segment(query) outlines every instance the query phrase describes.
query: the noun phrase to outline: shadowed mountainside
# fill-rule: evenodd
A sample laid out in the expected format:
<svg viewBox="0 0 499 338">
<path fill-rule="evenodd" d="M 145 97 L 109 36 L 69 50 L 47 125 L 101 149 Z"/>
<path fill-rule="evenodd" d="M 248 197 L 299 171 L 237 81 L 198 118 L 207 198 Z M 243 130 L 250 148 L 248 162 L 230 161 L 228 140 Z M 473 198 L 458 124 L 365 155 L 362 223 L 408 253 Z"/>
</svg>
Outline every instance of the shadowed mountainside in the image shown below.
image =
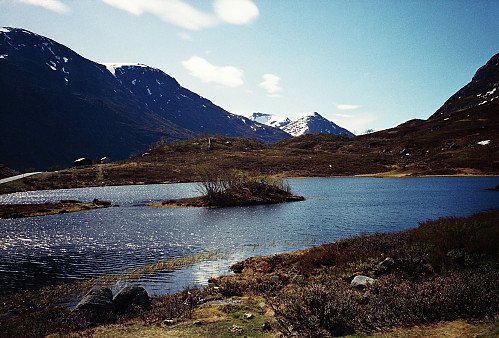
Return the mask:
<svg viewBox="0 0 499 338">
<path fill-rule="evenodd" d="M 296 177 L 324 177 L 362 175 L 395 176 L 454 175 L 499 175 L 499 118 L 496 112 L 499 108 L 499 100 L 434 119 L 409 121 L 394 128 L 352 138 L 329 134 L 309 134 L 284 140 L 269 146 L 254 139 L 234 138 L 220 136 L 182 141 L 167 145 L 159 145 L 131 159 L 79 169 L 72 169 L 40 175 L 14 182 L 0 185 L 0 192 L 5 193 L 15 191 L 106 185 L 143 184 L 201 181 L 198 169 L 207 166 L 216 170 L 235 168 L 256 173 L 287 178 Z"/>
<path fill-rule="evenodd" d="M 183 87 L 174 79 L 160 70 L 143 65 L 102 65 L 84 58 L 65 46 L 50 39 L 22 29 L 10 28 L 0 28 L 0 163 L 17 170 L 34 167 L 39 170 L 45 170 L 50 166 L 68 167 L 76 158 L 85 157 L 95 160 L 105 156 L 113 160 L 124 159 L 145 149 L 162 138 L 168 142 L 197 137 L 200 133 L 225 134 L 241 137 L 254 137 L 265 143 L 271 143 L 290 136 L 282 131 L 230 113 Z"/>
</svg>

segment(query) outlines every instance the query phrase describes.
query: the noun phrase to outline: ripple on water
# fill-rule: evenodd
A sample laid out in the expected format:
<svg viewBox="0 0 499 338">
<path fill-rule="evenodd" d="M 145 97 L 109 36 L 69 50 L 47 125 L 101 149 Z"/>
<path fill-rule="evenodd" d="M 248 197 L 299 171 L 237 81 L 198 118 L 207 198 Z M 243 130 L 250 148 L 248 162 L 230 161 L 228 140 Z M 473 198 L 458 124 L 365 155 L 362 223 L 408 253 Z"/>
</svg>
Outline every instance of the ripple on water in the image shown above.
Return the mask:
<svg viewBox="0 0 499 338">
<path fill-rule="evenodd" d="M 301 249 L 355 235 L 398 231 L 418 226 L 419 222 L 444 216 L 462 216 L 499 206 L 499 194 L 483 189 L 499 185 L 499 178 L 422 178 L 400 179 L 342 178 L 290 180 L 295 193 L 306 197 L 306 201 L 283 204 L 220 209 L 157 209 L 145 207 L 146 202 L 197 195 L 195 184 L 183 184 L 87 188 L 11 194 L 0 196 L 0 203 L 16 203 L 55 202 L 64 199 L 90 201 L 96 198 L 110 200 L 121 207 L 57 215 L 0 221 L 0 284 L 2 292 L 91 278 L 107 274 L 115 274 L 162 261 L 215 250 L 229 252 L 230 255 L 196 263 L 186 268 L 162 271 L 144 276 L 140 282 L 156 293 L 181 289 L 186 285 L 204 284 L 209 277 L 227 273 L 230 265 L 249 256 L 268 255 Z"/>
</svg>

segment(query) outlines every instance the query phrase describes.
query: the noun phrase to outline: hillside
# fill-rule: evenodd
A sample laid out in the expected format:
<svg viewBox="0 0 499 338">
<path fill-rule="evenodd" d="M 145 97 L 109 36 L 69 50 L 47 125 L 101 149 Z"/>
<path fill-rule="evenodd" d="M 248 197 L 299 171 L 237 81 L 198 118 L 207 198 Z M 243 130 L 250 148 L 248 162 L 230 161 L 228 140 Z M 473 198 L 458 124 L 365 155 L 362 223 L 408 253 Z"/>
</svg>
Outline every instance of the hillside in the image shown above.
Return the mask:
<svg viewBox="0 0 499 338">
<path fill-rule="evenodd" d="M 491 58 L 486 64 L 478 69 L 471 81 L 448 99 L 429 119 L 435 119 L 440 117 L 444 117 L 453 112 L 460 110 L 479 106 L 493 101 L 499 99 L 499 53 Z"/>
<path fill-rule="evenodd" d="M 208 167 L 214 170 L 233 168 L 282 177 L 323 177 L 360 175 L 389 176 L 462 175 L 499 175 L 499 101 L 492 98 L 486 102 L 482 101 L 468 108 L 457 107 L 453 110 L 449 108 L 445 114 L 432 115 L 428 120 L 411 120 L 393 128 L 355 137 L 319 133 L 284 139 L 271 145 L 265 144 L 254 138 L 238 138 L 223 136 L 207 137 L 176 142 L 171 144 L 161 143 L 129 159 L 82 169 L 70 169 L 29 178 L 14 182 L 0 185 L 0 193 L 27 190 L 106 185 L 141 184 L 200 181 L 198 167 Z M 487 81 L 482 80 L 480 92 L 496 90 L 499 80 L 495 75 L 486 77 Z M 497 63 L 489 62 L 478 74 L 496 74 Z M 476 74 L 471 83 L 477 79 Z"/>
<path fill-rule="evenodd" d="M 174 79 L 160 70 L 143 65 L 102 65 L 84 58 L 65 46 L 50 39 L 22 29 L 0 27 L 0 163 L 17 170 L 33 167 L 44 171 L 50 166 L 68 167 L 76 158 L 85 157 L 96 160 L 105 156 L 113 160 L 124 159 L 145 149 L 162 138 L 168 142 L 197 137 L 201 133 L 219 134 L 255 138 L 265 143 L 271 143 L 290 136 L 284 132 L 230 113 L 183 87 Z"/>
<path fill-rule="evenodd" d="M 283 140 L 272 145 L 267 145 L 254 139 L 223 137 L 199 138 L 156 147 L 133 158 L 83 169 L 71 169 L 37 176 L 9 184 L 0 185 L 0 192 L 40 189 L 64 188 L 83 186 L 165 183 L 199 181 L 199 167 L 210 167 L 214 170 L 232 168 L 283 177 L 322 177 L 364 175 L 388 176 L 459 175 L 499 175 L 499 119 L 498 114 L 499 100 L 436 119 L 409 121 L 394 128 L 356 137 L 350 137 L 328 134 L 309 134 Z"/>
</svg>

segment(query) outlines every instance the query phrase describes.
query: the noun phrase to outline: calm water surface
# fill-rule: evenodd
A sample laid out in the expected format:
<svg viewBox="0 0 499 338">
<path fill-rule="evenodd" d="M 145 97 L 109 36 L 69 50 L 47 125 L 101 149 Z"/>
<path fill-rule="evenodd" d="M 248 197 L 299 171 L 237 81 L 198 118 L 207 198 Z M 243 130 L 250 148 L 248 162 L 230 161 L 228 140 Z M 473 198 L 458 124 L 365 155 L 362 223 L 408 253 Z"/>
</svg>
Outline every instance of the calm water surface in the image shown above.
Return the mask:
<svg viewBox="0 0 499 338">
<path fill-rule="evenodd" d="M 137 281 L 151 292 L 158 294 L 180 290 L 187 285 L 206 284 L 208 277 L 227 273 L 230 265 L 249 256 L 268 255 L 301 249 L 355 235 L 379 232 L 393 232 L 416 227 L 419 222 L 445 216 L 465 216 L 478 212 L 499 207 L 499 192 L 484 190 L 499 184 L 499 177 L 476 178 L 406 178 L 402 179 L 356 178 L 322 178 L 290 180 L 294 193 L 307 197 L 305 201 L 274 205 L 215 209 L 158 209 L 146 207 L 147 202 L 198 195 L 195 184 L 184 184 L 104 187 L 19 193 L 0 196 L 0 204 L 55 202 L 65 199 L 75 199 L 87 202 L 96 198 L 111 201 L 119 207 L 57 215 L 0 221 L 0 294 L 8 294 L 17 290 L 84 279 L 127 270 L 164 260 L 217 250 L 229 253 L 221 258 L 197 263 L 186 268 L 160 272 Z"/>
</svg>

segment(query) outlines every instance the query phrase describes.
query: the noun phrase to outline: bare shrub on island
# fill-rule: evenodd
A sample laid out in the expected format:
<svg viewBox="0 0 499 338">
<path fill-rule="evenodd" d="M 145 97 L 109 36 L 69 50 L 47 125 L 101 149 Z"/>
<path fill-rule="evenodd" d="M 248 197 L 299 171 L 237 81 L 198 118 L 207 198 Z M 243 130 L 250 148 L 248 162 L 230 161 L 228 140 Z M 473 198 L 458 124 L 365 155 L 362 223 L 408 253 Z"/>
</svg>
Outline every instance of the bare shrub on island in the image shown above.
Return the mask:
<svg viewBox="0 0 499 338">
<path fill-rule="evenodd" d="M 197 190 L 205 196 L 211 201 L 215 201 L 220 198 L 223 193 L 232 190 L 241 190 L 246 189 L 253 193 L 271 193 L 281 191 L 291 194 L 291 188 L 288 182 L 280 178 L 276 178 L 271 176 L 254 174 L 237 169 L 223 170 L 203 166 L 198 168 L 197 172 L 201 180 L 197 186 Z"/>
</svg>

